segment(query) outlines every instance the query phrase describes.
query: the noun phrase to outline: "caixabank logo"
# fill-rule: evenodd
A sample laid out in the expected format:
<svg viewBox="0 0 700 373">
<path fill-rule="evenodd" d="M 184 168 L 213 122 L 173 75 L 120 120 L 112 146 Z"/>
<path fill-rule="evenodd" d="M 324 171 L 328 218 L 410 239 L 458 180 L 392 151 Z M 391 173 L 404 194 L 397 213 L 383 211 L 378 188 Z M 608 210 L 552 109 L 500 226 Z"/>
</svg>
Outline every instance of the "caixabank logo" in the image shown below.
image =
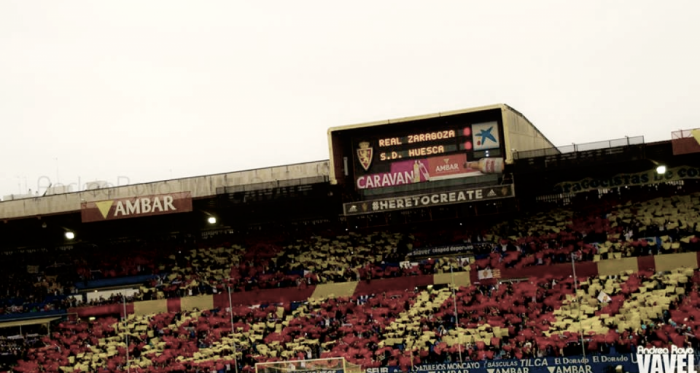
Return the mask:
<svg viewBox="0 0 700 373">
<path fill-rule="evenodd" d="M 676 346 L 671 346 L 671 348 L 645 348 L 640 346 L 636 352 L 638 369 L 640 373 L 698 373 L 695 358 L 695 351 L 691 348 L 680 348 Z"/>
</svg>

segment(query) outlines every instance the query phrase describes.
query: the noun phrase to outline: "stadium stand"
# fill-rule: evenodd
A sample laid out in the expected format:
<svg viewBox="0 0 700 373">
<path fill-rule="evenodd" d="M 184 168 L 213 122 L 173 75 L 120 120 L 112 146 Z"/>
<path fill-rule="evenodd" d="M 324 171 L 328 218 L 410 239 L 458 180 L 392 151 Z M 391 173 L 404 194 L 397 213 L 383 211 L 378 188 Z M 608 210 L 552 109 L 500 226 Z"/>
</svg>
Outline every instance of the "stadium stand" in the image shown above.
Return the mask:
<svg viewBox="0 0 700 373">
<path fill-rule="evenodd" d="M 486 242 L 478 253 L 471 253 L 478 270 L 516 268 L 569 262 L 572 252 L 578 262 L 697 251 L 700 243 L 695 235 L 700 203 L 696 194 L 673 194 L 666 197 L 612 205 L 607 201 L 586 204 L 587 210 L 574 212 L 573 208 L 558 208 L 505 221 L 490 228 L 468 234 L 457 228 L 440 231 L 437 239 L 420 232 L 408 235 L 397 233 L 347 233 L 340 235 L 327 234 L 294 239 L 292 244 L 256 242 L 246 247 L 224 241 L 230 237 L 220 237 L 220 247 L 201 247 L 187 251 L 174 245 L 157 249 L 145 245 L 137 248 L 117 247 L 104 251 L 86 250 L 80 260 L 66 259 L 67 254 L 52 256 L 38 254 L 45 266 L 38 266 L 31 256 L 23 256 L 18 260 L 34 264 L 37 273 L 31 274 L 13 269 L 27 267 L 12 260 L 2 261 L 8 266 L 2 271 L 3 283 L 1 310 L 3 314 L 41 311 L 120 302 L 121 297 L 84 302 L 68 296 L 90 281 L 151 274 L 133 299 L 148 300 L 225 292 L 229 285 L 235 292 L 275 288 L 309 286 L 322 284 L 404 276 L 434 274 L 436 270 L 434 260 L 425 258 L 403 268 L 399 265 L 414 247 L 437 246 L 442 243 L 471 242 Z M 462 266 L 454 266 L 454 270 L 462 270 Z"/>
<path fill-rule="evenodd" d="M 400 290 L 365 296 L 312 299 L 294 308 L 291 304 L 233 308 L 233 323 L 236 333 L 230 334 L 232 322 L 228 313 L 221 310 L 190 311 L 130 316 L 124 326 L 114 318 L 102 318 L 92 321 L 63 322 L 51 335 L 43 338 L 45 347 L 27 349 L 27 360 L 21 360 L 15 371 L 32 373 L 45 364 L 49 371 L 97 370 L 114 371 L 126 362 L 127 346 L 124 342 L 129 335 L 129 356 L 134 365 L 149 371 L 182 371 L 194 368 L 224 370 L 226 365 L 234 364 L 233 353 L 235 347 L 240 355 L 237 360 L 242 370 L 250 370 L 255 361 L 341 356 L 364 367 L 401 366 L 404 370 L 423 362 L 458 361 L 460 353 L 467 361 L 572 355 L 580 351 L 578 332 L 586 330 L 587 351 L 628 352 L 638 345 L 664 346 L 669 344 L 697 347 L 696 335 L 700 324 L 698 289 L 700 274 L 692 269 L 681 269 L 657 274 L 647 271 L 581 278 L 578 293 L 574 293 L 573 278 L 548 276 L 501 284 L 460 287 L 454 298 L 448 288 L 422 290 Z M 457 299 L 457 321 L 454 316 L 454 299 Z M 609 294 L 607 299 L 599 295 L 601 291 Z"/>
<path fill-rule="evenodd" d="M 697 345 L 698 309 L 697 237 L 698 194 L 677 194 L 615 205 L 601 202 L 582 213 L 570 207 L 544 211 L 494 225 L 491 230 L 467 234 L 455 228 L 450 234 L 457 239 L 494 242 L 489 253 L 477 253 L 471 266 L 450 257 L 423 259 L 414 267 L 386 266 L 388 260 L 400 261 L 417 244 L 443 244 L 427 234 L 405 235 L 398 233 L 355 233 L 316 235 L 285 245 L 259 243 L 248 248 L 225 242 L 218 248 L 199 248 L 173 254 L 160 262 L 143 261 L 143 267 L 168 274 L 161 282 L 150 280 L 130 301 L 128 328 L 132 343 L 128 349 L 132 360 L 142 368 L 186 371 L 196 366 L 225 370 L 233 364 L 233 343 L 240 347 L 238 363 L 241 369 L 250 369 L 256 361 L 341 356 L 364 367 L 399 366 L 406 369 L 412 365 L 450 361 L 500 359 L 571 355 L 581 351 L 576 331 L 586 330 L 586 350 L 628 352 L 634 345 Z M 50 371 L 71 371 L 77 366 L 86 371 L 102 368 L 114 372 L 126 362 L 125 332 L 116 318 L 103 316 L 91 321 L 79 320 L 65 321 L 49 336 L 19 341 L 5 338 L 2 349 L 22 358 L 15 369 L 19 372 Z M 257 303 L 255 297 L 234 308 L 234 335 L 225 299 L 229 285 L 237 296 L 288 287 L 311 289 L 281 302 Z M 37 294 L 35 300 L 47 295 L 48 280 L 34 282 L 9 268 L 2 274 L 16 281 L 4 282 L 4 293 Z M 438 284 L 434 278 L 451 270 L 468 274 L 472 284 L 457 289 L 457 321 L 454 316 L 454 300 L 447 281 Z M 180 308 L 153 314 L 135 314 L 136 304 L 160 300 L 180 299 Z M 415 290 L 401 281 L 383 288 L 376 283 L 406 276 L 416 279 L 431 277 L 424 285 L 434 284 L 431 289 Z M 696 263 L 687 269 L 667 268 L 659 258 L 681 256 L 691 252 Z M 200 298 L 205 294 L 214 298 L 207 310 L 184 307 L 186 297 Z M 569 258 L 572 252 L 583 277 L 575 298 Z M 475 272 L 487 268 L 499 270 L 501 279 L 479 278 Z M 121 295 L 84 305 L 86 311 L 97 303 L 120 306 Z M 108 273 L 107 266 L 88 267 L 86 259 L 77 266 L 77 276 L 95 268 Z M 554 274 L 533 276 L 526 269 L 545 266 Z M 22 292 L 17 283 L 38 288 L 40 293 Z M 324 297 L 312 297 L 323 285 L 329 285 Z M 648 270 L 638 264 L 649 263 L 644 257 L 652 260 Z M 140 274 L 136 272 L 121 272 L 122 276 Z M 21 307 L 38 307 L 25 301 Z M 67 291 L 55 289 L 54 297 Z M 78 304 L 60 303 L 57 308 Z M 598 271 L 586 271 L 593 264 Z M 558 275 L 555 267 L 568 274 Z M 354 284 L 345 290 L 342 284 Z"/>
<path fill-rule="evenodd" d="M 520 114 L 504 105 L 438 116 L 330 130 L 331 160 L 272 168 L 44 197 L 0 203 L 0 232 L 7 236 L 0 244 L 0 369 L 24 373 L 66 372 L 255 372 L 256 363 L 341 357 L 371 373 L 429 372 L 541 373 L 542 364 L 568 367 L 547 372 L 601 372 L 633 365 L 635 347 L 698 346 L 700 265 L 700 185 L 695 152 L 673 155 L 671 143 L 609 142 L 604 148 L 567 152 L 556 148 Z M 460 149 L 444 156 L 371 165 L 381 142 L 356 144 L 352 134 L 390 143 L 385 156 L 418 154 L 432 145 Z M 649 164 L 673 160 L 667 173 L 651 173 Z M 154 211 L 155 202 L 169 199 L 175 212 Z M 476 199 L 453 205 L 450 193 L 468 194 Z M 401 143 L 405 135 L 416 135 L 422 149 Z M 400 210 L 396 206 L 425 200 L 428 207 Z M 62 238 L 68 226 L 78 230 L 78 239 Z M 475 133 L 488 134 L 494 144 L 484 144 Z M 403 177 L 381 179 L 388 170 Z M 426 133 L 423 120 L 436 128 Z M 265 372 L 281 370 L 270 364 Z M 386 181 L 392 188 L 377 188 Z"/>
</svg>

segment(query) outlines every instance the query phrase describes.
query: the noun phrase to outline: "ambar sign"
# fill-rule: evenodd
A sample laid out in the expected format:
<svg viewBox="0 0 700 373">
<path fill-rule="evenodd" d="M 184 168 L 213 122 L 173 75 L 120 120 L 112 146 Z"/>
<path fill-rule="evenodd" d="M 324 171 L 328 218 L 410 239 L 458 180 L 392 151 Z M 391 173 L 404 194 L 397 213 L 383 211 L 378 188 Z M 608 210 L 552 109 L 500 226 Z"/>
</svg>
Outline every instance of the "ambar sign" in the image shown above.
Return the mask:
<svg viewBox="0 0 700 373">
<path fill-rule="evenodd" d="M 192 200 L 190 192 L 177 193 L 148 196 L 126 198 L 82 203 L 81 208 L 82 222 L 90 222 L 110 220 L 147 216 L 159 215 L 192 211 Z"/>
</svg>

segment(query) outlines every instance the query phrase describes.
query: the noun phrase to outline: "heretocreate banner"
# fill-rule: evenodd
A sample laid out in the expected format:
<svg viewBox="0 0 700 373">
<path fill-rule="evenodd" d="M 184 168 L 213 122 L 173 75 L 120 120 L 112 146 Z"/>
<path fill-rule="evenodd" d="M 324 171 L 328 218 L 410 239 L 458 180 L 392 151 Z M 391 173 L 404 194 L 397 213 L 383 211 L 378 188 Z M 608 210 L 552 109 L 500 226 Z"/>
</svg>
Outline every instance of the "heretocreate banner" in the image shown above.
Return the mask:
<svg viewBox="0 0 700 373">
<path fill-rule="evenodd" d="M 452 191 L 430 193 L 408 196 L 380 199 L 369 201 L 348 203 L 344 204 L 344 211 L 345 215 L 355 215 L 382 212 L 386 212 L 417 208 L 472 202 L 513 197 L 514 195 L 513 184 L 469 189 L 463 189 Z"/>
</svg>

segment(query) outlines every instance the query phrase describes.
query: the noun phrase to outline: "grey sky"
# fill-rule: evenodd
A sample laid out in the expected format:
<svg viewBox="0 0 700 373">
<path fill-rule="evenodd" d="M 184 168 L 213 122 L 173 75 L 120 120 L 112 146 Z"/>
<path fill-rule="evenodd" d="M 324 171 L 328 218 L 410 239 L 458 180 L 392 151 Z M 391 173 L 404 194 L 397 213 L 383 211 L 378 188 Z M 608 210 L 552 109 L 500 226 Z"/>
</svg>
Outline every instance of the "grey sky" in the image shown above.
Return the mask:
<svg viewBox="0 0 700 373">
<path fill-rule="evenodd" d="M 326 133 L 328 127 L 506 102 L 523 113 L 555 144 L 562 145 L 641 135 L 649 142 L 670 139 L 673 130 L 700 127 L 700 54 L 698 50 L 700 2 L 696 1 L 351 1 L 45 1 L 0 1 L 0 125 L 2 130 L 0 196 L 35 189 L 40 175 L 65 184 L 98 180 L 143 182 L 326 159 L 328 155 Z"/>
</svg>

